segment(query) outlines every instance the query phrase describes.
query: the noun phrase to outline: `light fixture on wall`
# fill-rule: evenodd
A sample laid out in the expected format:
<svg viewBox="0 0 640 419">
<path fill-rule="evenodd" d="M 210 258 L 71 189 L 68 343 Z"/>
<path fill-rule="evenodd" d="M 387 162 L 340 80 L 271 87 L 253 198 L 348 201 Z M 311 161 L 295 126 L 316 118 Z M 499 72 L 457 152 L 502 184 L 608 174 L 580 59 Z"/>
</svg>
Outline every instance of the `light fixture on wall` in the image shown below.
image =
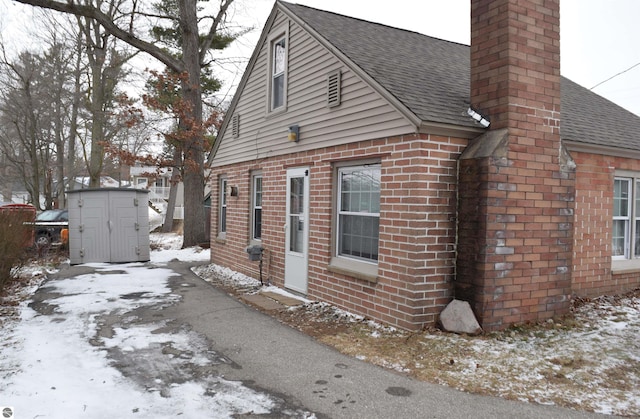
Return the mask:
<svg viewBox="0 0 640 419">
<path fill-rule="evenodd" d="M 491 122 L 482 115 L 470 107 L 469 107 L 467 112 L 469 116 L 470 116 L 477 122 L 485 128 L 489 127 L 490 123 Z"/>
<path fill-rule="evenodd" d="M 299 140 L 299 126 L 297 125 L 293 125 L 288 128 L 288 141 L 293 142 L 298 142 Z"/>
</svg>

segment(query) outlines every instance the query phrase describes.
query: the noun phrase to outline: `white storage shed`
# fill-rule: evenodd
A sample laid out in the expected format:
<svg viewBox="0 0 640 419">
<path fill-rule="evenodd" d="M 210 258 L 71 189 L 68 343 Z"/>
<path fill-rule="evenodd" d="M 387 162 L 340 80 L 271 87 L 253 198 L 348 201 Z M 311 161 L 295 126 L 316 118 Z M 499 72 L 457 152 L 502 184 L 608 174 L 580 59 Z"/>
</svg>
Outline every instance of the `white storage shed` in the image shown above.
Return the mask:
<svg viewBox="0 0 640 419">
<path fill-rule="evenodd" d="M 69 227 L 69 242 L 70 264 L 104 262 L 123 263 L 127 262 L 150 261 L 148 198 L 148 190 L 117 188 L 100 188 L 98 189 L 84 189 L 67 191 L 68 199 Z"/>
</svg>

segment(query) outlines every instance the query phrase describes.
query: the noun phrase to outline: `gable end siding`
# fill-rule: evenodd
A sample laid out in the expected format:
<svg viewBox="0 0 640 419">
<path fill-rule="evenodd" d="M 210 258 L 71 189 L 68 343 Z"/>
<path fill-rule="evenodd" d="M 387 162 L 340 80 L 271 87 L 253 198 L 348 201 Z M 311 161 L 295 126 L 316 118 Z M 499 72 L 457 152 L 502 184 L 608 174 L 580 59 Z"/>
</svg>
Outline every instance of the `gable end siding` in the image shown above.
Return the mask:
<svg viewBox="0 0 640 419">
<path fill-rule="evenodd" d="M 213 167 L 277 155 L 355 142 L 368 139 L 414 133 L 416 128 L 378 93 L 363 81 L 341 61 L 295 23 L 290 21 L 279 11 L 273 23 L 273 31 L 280 31 L 289 24 L 289 35 L 287 95 L 287 111 L 269 114 L 265 111 L 268 99 L 266 82 L 267 78 L 269 47 L 268 43 L 261 45 L 259 54 L 245 85 L 238 99 L 234 113 L 242 114 L 242 132 L 237 140 L 233 138 L 231 128 L 223 133 L 220 145 L 212 163 Z M 327 73 L 341 72 L 341 106 L 327 107 Z M 294 124 L 300 125 L 301 142 L 296 143 L 287 142 L 287 127 Z"/>
</svg>

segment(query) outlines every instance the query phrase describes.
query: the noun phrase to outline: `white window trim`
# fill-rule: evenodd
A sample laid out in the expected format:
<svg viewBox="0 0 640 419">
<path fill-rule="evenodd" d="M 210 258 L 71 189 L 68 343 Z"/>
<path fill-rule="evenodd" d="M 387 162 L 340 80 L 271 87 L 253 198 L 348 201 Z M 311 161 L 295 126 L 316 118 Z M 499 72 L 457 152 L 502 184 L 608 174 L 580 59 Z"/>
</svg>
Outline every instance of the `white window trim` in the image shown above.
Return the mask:
<svg viewBox="0 0 640 419">
<path fill-rule="evenodd" d="M 629 181 L 629 215 L 626 219 L 628 220 L 627 233 L 627 239 L 625 243 L 625 254 L 620 256 L 613 256 L 613 246 L 611 242 L 612 268 L 612 273 L 620 273 L 626 271 L 635 271 L 640 270 L 640 256 L 634 256 L 635 250 L 634 238 L 640 232 L 636 232 L 636 221 L 640 220 L 640 208 L 636 214 L 635 201 L 640 198 L 638 195 L 637 188 L 640 184 L 640 173 L 636 172 L 621 171 L 617 171 L 614 180 L 624 180 Z M 624 219 L 612 216 L 611 220 Z M 612 224 L 611 236 L 613 236 L 613 221 Z"/>
<path fill-rule="evenodd" d="M 277 113 L 286 111 L 288 100 L 288 92 L 289 62 L 289 28 L 287 24 L 286 26 L 275 30 L 273 35 L 269 36 L 267 45 L 268 47 L 267 88 L 267 95 L 266 108 L 267 114 Z M 275 109 L 273 106 L 273 84 L 274 76 L 273 72 L 274 66 L 274 46 L 284 38 L 285 44 L 285 62 L 283 88 L 283 104 Z"/>
<path fill-rule="evenodd" d="M 227 192 L 228 180 L 226 176 L 220 176 L 218 183 L 218 199 L 219 197 L 218 206 L 218 220 L 217 227 L 218 233 L 217 238 L 223 240 L 226 238 L 227 222 L 228 218 L 227 201 Z M 224 220 L 224 230 L 223 227 L 223 218 Z"/>
<path fill-rule="evenodd" d="M 340 162 L 334 165 L 334 182 L 333 187 L 334 195 L 333 216 L 332 253 L 333 255 L 328 268 L 331 271 L 348 275 L 357 278 L 373 282 L 377 281 L 378 267 L 378 261 L 368 260 L 339 254 L 339 237 L 340 233 L 339 222 L 340 194 L 339 175 L 340 171 L 346 168 L 358 168 L 370 166 L 378 166 L 382 171 L 382 168 L 379 160 L 373 160 Z M 382 213 L 378 213 L 379 218 Z"/>
<path fill-rule="evenodd" d="M 264 179 L 263 175 L 261 171 L 254 171 L 251 176 L 251 193 L 250 226 L 250 244 L 258 244 L 262 242 L 262 237 L 258 238 L 255 237 L 255 212 L 258 208 L 256 205 L 256 181 L 258 178 L 261 179 L 261 193 L 262 195 L 260 209 L 262 212 L 262 203 L 264 199 Z M 261 233 L 262 235 L 262 228 Z"/>
</svg>

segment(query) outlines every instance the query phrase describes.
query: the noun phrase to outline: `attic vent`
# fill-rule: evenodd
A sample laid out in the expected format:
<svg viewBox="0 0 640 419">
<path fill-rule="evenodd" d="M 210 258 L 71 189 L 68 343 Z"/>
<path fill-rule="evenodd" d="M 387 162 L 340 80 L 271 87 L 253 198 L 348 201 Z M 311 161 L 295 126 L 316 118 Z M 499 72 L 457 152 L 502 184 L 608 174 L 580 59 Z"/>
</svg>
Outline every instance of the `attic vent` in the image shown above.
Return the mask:
<svg viewBox="0 0 640 419">
<path fill-rule="evenodd" d="M 235 114 L 232 116 L 231 123 L 231 129 L 233 138 L 238 138 L 239 136 L 239 114 Z"/>
<path fill-rule="evenodd" d="M 328 80 L 327 101 L 329 107 L 334 107 L 340 105 L 341 101 L 341 73 L 339 70 L 329 74 L 327 80 Z"/>
</svg>

